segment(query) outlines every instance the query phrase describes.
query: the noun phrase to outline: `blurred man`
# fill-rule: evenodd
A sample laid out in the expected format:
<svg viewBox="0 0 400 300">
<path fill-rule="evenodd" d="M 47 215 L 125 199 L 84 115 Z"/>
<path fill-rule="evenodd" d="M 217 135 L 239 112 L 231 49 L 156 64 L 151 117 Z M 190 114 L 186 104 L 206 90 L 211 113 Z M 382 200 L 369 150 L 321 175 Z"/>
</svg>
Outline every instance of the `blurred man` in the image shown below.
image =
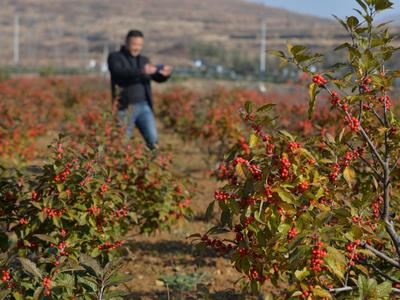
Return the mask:
<svg viewBox="0 0 400 300">
<path fill-rule="evenodd" d="M 119 51 L 111 53 L 108 58 L 108 66 L 111 76 L 112 99 L 117 101 L 118 115 L 120 123 L 127 125 L 127 139 L 131 138 L 134 128 L 136 125 L 146 142 L 148 148 L 155 149 L 158 142 L 158 135 L 153 110 L 153 106 L 151 86 L 151 80 L 161 83 L 167 81 L 170 77 L 172 73 L 172 67 L 167 65 L 153 65 L 146 56 L 140 55 L 144 44 L 144 38 L 143 33 L 137 30 L 130 30 L 126 36 L 125 45 L 121 46 Z"/>
</svg>

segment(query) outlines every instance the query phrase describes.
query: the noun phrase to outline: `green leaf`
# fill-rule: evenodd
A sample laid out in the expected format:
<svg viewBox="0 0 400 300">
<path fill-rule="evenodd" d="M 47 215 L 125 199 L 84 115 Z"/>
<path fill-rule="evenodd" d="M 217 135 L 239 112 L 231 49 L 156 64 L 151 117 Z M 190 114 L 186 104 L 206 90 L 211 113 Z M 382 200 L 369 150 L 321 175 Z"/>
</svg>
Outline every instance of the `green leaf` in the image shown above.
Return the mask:
<svg viewBox="0 0 400 300">
<path fill-rule="evenodd" d="M 48 235 L 42 234 L 35 234 L 34 236 L 43 241 L 55 244 L 57 243 L 56 239 Z"/>
<path fill-rule="evenodd" d="M 295 276 L 297 279 L 297 280 L 301 282 L 305 278 L 310 274 L 309 270 L 307 270 L 307 267 L 305 267 L 301 270 L 296 270 L 295 272 Z"/>
<path fill-rule="evenodd" d="M 390 1 L 386 0 L 375 0 L 374 2 L 375 9 L 376 11 L 380 11 L 385 10 L 392 7 L 393 5 L 394 4 Z"/>
<path fill-rule="evenodd" d="M 294 45 L 292 46 L 291 46 L 289 51 L 291 51 L 289 52 L 295 56 L 299 53 L 304 51 L 308 48 L 302 45 Z"/>
<path fill-rule="evenodd" d="M 327 255 L 324 260 L 327 264 L 327 265 L 331 272 L 333 272 L 338 278 L 343 279 L 344 279 L 344 273 L 346 269 L 346 259 L 344 255 L 336 249 L 332 247 L 327 247 Z"/>
<path fill-rule="evenodd" d="M 94 276 L 99 278 L 102 272 L 101 268 L 97 260 L 90 256 L 82 253 L 81 255 L 80 253 L 79 259 L 80 263 Z"/>
<path fill-rule="evenodd" d="M 260 107 L 255 111 L 259 112 L 264 112 L 269 111 L 277 104 L 268 104 L 264 105 Z"/>
<path fill-rule="evenodd" d="M 332 299 L 332 296 L 329 291 L 326 290 L 321 288 L 322 287 L 314 287 L 312 291 L 313 296 L 319 296 L 317 297 Z"/>
<path fill-rule="evenodd" d="M 23 270 L 31 275 L 35 278 L 38 279 L 42 279 L 42 274 L 41 272 L 36 265 L 36 264 L 28 259 L 20 257 L 18 259 L 22 266 Z"/>
<path fill-rule="evenodd" d="M 344 171 L 343 172 L 343 176 L 350 187 L 354 185 L 356 182 L 356 174 L 354 170 L 355 169 L 349 168 L 351 167 L 346 167 Z"/>
<path fill-rule="evenodd" d="M 254 148 L 258 143 L 259 142 L 259 138 L 257 134 L 253 133 L 250 136 L 249 146 L 250 148 Z"/>
<path fill-rule="evenodd" d="M 274 56 L 278 57 L 282 59 L 286 59 L 286 56 L 284 52 L 282 51 L 272 50 L 268 50 L 268 54 L 269 53 Z"/>
<path fill-rule="evenodd" d="M 368 8 L 366 4 L 361 0 L 356 0 L 357 2 L 362 8 L 367 15 L 368 12 Z"/>
<path fill-rule="evenodd" d="M 247 178 L 250 174 L 249 170 L 246 168 L 248 167 L 241 163 L 240 163 L 238 164 L 237 164 L 235 168 L 238 175 L 243 178 Z"/>
<path fill-rule="evenodd" d="M 0 300 L 2 300 L 6 298 L 10 293 L 11 292 L 8 288 L 7 290 L 4 290 L 0 291 Z"/>
<path fill-rule="evenodd" d="M 117 273 L 112 276 L 106 281 L 106 285 L 109 286 L 115 285 L 119 285 L 119 284 L 127 282 L 133 279 L 133 276 L 128 274 L 120 273 L 121 272 Z"/>
<path fill-rule="evenodd" d="M 253 103 L 250 101 L 246 101 L 245 105 L 245 109 L 248 114 L 250 114 L 252 111 Z"/>
<path fill-rule="evenodd" d="M 386 281 L 377 286 L 377 296 L 381 299 L 385 299 L 385 298 L 389 299 L 389 297 L 392 291 L 392 286 L 391 282 L 387 281 Z"/>
<path fill-rule="evenodd" d="M 296 201 L 295 197 L 290 193 L 284 190 L 280 190 L 279 189 L 278 194 L 282 201 L 283 201 L 290 204 L 294 204 Z"/>
<path fill-rule="evenodd" d="M 351 16 L 347 18 L 346 22 L 349 28 L 353 28 L 357 26 L 359 23 L 359 22 L 358 18 L 354 16 Z"/>
<path fill-rule="evenodd" d="M 214 212 L 215 200 L 213 201 L 208 205 L 205 216 L 207 220 L 210 220 L 213 215 Z"/>
</svg>

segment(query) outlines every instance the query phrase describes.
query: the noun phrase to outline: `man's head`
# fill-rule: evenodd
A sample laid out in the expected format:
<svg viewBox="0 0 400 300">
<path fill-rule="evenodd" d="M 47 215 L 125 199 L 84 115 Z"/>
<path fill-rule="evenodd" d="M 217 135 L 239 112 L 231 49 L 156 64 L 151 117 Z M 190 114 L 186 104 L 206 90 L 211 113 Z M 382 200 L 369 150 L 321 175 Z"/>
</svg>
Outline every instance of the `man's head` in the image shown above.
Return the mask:
<svg viewBox="0 0 400 300">
<path fill-rule="evenodd" d="M 138 30 L 130 30 L 127 34 L 126 36 L 125 45 L 127 49 L 131 54 L 132 56 L 136 56 L 139 55 L 142 50 L 144 42 L 144 36 L 142 32 Z"/>
</svg>

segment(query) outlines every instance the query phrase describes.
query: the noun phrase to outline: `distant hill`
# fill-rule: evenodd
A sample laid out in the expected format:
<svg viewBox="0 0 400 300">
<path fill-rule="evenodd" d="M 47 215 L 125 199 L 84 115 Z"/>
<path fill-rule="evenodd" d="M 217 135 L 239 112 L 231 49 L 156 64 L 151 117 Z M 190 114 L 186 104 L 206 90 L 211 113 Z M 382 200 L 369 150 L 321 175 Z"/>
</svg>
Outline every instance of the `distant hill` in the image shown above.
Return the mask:
<svg viewBox="0 0 400 300">
<path fill-rule="evenodd" d="M 268 37 L 267 43 L 269 48 L 283 48 L 288 41 L 299 42 L 317 47 L 325 47 L 344 39 L 343 31 L 336 23 L 323 19 L 294 13 L 284 10 L 240 0 L 118 0 L 111 1 L 101 0 L 2 0 L 0 12 L 0 64 L 4 65 L 12 63 L 13 23 L 15 14 L 20 15 L 21 46 L 20 55 L 22 64 L 33 65 L 42 65 L 50 63 L 71 66 L 80 65 L 92 58 L 101 61 L 104 51 L 115 49 L 119 47 L 127 30 L 134 28 L 142 29 L 146 38 L 146 53 L 155 61 L 160 61 L 178 65 L 189 65 L 198 47 L 206 47 L 210 45 L 217 49 L 222 48 L 226 51 L 233 51 L 257 58 L 260 44 L 260 29 L 262 20 L 266 20 Z"/>
</svg>

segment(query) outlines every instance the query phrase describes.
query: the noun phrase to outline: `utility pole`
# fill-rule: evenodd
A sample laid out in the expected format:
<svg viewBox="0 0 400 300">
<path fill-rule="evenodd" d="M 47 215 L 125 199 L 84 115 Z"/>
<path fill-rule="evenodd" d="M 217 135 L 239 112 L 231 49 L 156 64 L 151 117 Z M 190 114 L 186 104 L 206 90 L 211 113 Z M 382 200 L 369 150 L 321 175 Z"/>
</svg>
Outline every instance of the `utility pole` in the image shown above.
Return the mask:
<svg viewBox="0 0 400 300">
<path fill-rule="evenodd" d="M 14 46 L 13 57 L 14 65 L 18 65 L 20 61 L 20 54 L 19 50 L 20 44 L 20 34 L 19 15 L 17 14 L 15 15 L 14 16 Z"/>
<path fill-rule="evenodd" d="M 261 92 L 266 92 L 266 88 L 264 84 L 265 75 L 266 71 L 266 23 L 265 18 L 262 22 L 261 27 L 261 32 L 260 53 L 260 60 L 259 79 L 260 83 L 259 84 L 259 88 Z"/>
</svg>

